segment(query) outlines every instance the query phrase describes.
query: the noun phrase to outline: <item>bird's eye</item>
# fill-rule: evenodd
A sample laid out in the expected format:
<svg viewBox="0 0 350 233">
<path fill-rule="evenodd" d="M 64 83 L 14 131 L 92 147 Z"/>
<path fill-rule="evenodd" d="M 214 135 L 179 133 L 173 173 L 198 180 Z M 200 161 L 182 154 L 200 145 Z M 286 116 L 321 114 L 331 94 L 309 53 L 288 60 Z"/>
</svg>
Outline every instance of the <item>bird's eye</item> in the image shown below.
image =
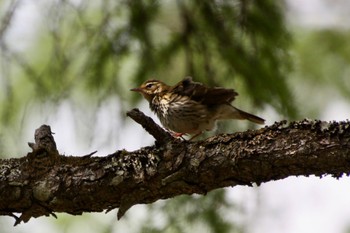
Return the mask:
<svg viewBox="0 0 350 233">
<path fill-rule="evenodd" d="M 154 84 L 152 83 L 150 83 L 146 85 L 147 90 L 148 89 L 152 88 Z"/>
</svg>

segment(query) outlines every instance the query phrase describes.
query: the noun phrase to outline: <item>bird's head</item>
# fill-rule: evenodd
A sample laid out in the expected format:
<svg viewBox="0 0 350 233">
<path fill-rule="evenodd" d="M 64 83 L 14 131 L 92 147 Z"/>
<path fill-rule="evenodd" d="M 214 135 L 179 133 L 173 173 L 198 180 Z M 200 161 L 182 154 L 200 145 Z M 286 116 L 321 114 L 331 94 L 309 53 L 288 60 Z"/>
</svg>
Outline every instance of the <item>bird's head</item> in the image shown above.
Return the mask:
<svg viewBox="0 0 350 233">
<path fill-rule="evenodd" d="M 132 91 L 138 92 L 142 94 L 146 100 L 147 99 L 150 103 L 154 97 L 155 96 L 158 94 L 168 90 L 170 87 L 163 82 L 158 80 L 155 80 L 151 79 L 153 80 L 148 80 L 143 83 L 140 87 L 129 89 Z"/>
</svg>

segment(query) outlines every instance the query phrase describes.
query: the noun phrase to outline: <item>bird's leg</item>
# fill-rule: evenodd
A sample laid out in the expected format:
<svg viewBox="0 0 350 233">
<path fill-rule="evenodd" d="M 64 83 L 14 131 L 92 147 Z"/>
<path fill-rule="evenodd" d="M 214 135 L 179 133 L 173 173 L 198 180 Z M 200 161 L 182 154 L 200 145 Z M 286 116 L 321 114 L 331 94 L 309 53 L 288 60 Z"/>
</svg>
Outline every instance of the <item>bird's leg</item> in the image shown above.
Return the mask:
<svg viewBox="0 0 350 233">
<path fill-rule="evenodd" d="M 171 131 L 169 131 L 172 136 L 176 138 L 180 138 L 184 140 L 185 141 L 187 140 L 182 136 L 188 135 L 185 133 L 179 133 Z M 201 135 L 203 133 L 202 131 L 192 136 L 188 141 L 191 141 L 195 138 Z"/>
<path fill-rule="evenodd" d="M 185 133 L 179 133 L 171 131 L 169 131 L 172 136 L 176 138 L 180 138 L 184 140 L 186 140 L 183 136 L 187 134 Z"/>
</svg>

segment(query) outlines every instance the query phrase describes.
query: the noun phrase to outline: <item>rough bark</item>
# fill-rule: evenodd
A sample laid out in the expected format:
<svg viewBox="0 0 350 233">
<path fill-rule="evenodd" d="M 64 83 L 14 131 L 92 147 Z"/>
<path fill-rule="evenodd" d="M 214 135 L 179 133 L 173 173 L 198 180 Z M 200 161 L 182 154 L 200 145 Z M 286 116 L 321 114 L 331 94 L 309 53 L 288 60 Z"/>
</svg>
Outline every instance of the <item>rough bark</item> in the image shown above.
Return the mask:
<svg viewBox="0 0 350 233">
<path fill-rule="evenodd" d="M 118 218 L 122 217 L 129 208 L 136 204 L 145 204 L 183 194 L 204 194 L 214 189 L 239 185 L 249 185 L 301 175 L 305 176 L 312 175 L 321 176 L 330 174 L 336 178 L 350 173 L 350 122 L 326 122 L 305 120 L 288 124 L 284 121 L 258 130 L 252 130 L 231 134 L 218 135 L 205 140 L 192 142 L 175 139 L 142 113 L 135 109 L 127 114 L 143 126 L 146 130 L 156 138 L 155 145 L 130 152 L 123 150 L 101 157 L 92 157 L 92 153 L 83 157 L 59 155 L 49 126 L 41 126 L 35 133 L 35 143 L 29 143 L 34 152 L 28 153 L 25 157 L 0 160 L 0 214 L 12 216 L 17 219 L 15 223 L 26 222 L 31 218 L 62 212 L 78 215 L 84 212 L 99 212 L 119 208 Z M 14 214 L 21 213 L 20 217 Z"/>
</svg>

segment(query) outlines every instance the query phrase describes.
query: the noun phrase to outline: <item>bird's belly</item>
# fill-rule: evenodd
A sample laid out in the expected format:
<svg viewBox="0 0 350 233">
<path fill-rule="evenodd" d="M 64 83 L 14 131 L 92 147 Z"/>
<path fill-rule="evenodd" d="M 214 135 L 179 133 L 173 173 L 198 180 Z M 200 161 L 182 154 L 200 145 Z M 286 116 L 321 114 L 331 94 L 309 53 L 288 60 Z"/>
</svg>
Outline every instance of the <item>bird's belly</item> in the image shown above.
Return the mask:
<svg viewBox="0 0 350 233">
<path fill-rule="evenodd" d="M 205 130 L 210 130 L 214 127 L 214 123 L 209 114 L 210 114 L 206 106 L 190 100 L 188 101 L 175 101 L 166 106 L 167 108 L 162 107 L 163 112 L 157 115 L 164 127 L 168 129 L 177 133 L 181 133 L 196 134 L 201 132 Z"/>
</svg>

